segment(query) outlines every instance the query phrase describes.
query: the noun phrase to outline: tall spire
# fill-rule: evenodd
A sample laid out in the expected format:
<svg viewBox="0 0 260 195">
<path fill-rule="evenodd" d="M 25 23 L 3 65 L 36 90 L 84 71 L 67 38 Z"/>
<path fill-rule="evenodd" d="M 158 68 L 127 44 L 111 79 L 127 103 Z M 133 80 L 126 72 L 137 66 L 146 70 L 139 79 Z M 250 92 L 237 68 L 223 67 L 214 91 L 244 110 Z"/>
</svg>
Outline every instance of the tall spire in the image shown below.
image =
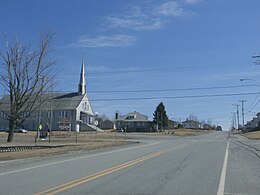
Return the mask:
<svg viewBox="0 0 260 195">
<path fill-rule="evenodd" d="M 80 79 L 78 87 L 78 92 L 81 96 L 82 95 L 86 94 L 86 84 L 85 77 L 84 62 L 82 58 L 82 65 L 81 70 Z"/>
</svg>

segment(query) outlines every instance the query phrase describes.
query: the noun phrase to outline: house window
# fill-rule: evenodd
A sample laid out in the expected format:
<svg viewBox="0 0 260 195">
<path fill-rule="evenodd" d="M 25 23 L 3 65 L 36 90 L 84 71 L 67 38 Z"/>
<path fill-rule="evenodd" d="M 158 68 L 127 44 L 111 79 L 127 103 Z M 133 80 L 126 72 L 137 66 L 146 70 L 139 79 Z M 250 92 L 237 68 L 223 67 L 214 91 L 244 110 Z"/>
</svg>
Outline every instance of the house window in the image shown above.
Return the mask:
<svg viewBox="0 0 260 195">
<path fill-rule="evenodd" d="M 131 120 L 135 118 L 134 116 L 127 116 L 127 118 L 125 119 Z"/>
<path fill-rule="evenodd" d="M 136 126 L 137 124 L 137 127 L 143 127 L 144 126 L 144 122 L 137 122 Z"/>
</svg>

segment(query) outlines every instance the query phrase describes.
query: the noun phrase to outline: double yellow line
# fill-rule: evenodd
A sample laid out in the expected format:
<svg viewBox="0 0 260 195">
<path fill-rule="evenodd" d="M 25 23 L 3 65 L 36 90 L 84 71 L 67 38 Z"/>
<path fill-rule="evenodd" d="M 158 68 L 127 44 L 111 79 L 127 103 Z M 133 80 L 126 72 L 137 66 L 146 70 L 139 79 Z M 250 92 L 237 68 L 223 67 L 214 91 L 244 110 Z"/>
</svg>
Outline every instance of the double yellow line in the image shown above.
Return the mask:
<svg viewBox="0 0 260 195">
<path fill-rule="evenodd" d="M 93 174 L 76 179 L 58 186 L 51 188 L 45 190 L 34 194 L 37 195 L 42 195 L 44 194 L 53 195 L 69 189 L 77 186 L 87 182 L 98 178 L 109 174 L 120 170 L 134 165 L 150 159 L 155 157 L 159 156 L 165 152 L 157 152 L 131 161 L 115 166 L 101 171 Z"/>
</svg>

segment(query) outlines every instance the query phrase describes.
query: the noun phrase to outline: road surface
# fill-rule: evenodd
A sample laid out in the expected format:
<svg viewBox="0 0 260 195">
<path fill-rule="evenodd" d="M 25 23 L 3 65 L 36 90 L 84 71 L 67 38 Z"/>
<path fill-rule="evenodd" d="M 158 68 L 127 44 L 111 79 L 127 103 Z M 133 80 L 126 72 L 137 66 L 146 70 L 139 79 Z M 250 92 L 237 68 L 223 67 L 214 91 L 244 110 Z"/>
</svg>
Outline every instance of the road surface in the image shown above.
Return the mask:
<svg viewBox="0 0 260 195">
<path fill-rule="evenodd" d="M 155 136 L 140 136 L 132 134 L 137 139 L 141 139 L 141 144 L 133 144 L 88 152 L 80 152 L 57 156 L 0 162 L 0 194 L 20 194 L 18 195 L 27 194 L 64 194 L 123 195 L 144 195 L 153 194 L 164 195 L 181 194 L 210 195 L 215 194 L 238 195 L 251 194 L 260 195 L 260 152 L 259 141 L 251 141 L 238 135 L 233 135 L 229 136 L 227 132 L 215 132 L 213 133 L 191 137 Z"/>
</svg>

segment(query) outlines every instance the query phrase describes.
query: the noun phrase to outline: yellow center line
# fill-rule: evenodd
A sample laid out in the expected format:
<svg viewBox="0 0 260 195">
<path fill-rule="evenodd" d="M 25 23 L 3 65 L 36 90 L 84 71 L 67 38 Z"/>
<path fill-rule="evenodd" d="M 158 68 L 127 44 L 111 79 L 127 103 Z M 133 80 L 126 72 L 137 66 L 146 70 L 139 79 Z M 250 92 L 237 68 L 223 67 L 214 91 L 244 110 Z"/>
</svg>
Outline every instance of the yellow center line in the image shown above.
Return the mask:
<svg viewBox="0 0 260 195">
<path fill-rule="evenodd" d="M 41 192 L 35 193 L 35 195 L 41 195 L 46 194 L 51 195 L 56 194 L 58 193 L 74 187 L 92 180 L 109 174 L 120 170 L 134 165 L 136 164 L 147 160 L 158 156 L 165 152 L 156 152 L 158 153 L 151 154 L 134 160 L 118 165 L 115 166 L 101 171 L 87 176 L 76 179 L 71 181 L 49 189 L 47 189 Z"/>
</svg>

